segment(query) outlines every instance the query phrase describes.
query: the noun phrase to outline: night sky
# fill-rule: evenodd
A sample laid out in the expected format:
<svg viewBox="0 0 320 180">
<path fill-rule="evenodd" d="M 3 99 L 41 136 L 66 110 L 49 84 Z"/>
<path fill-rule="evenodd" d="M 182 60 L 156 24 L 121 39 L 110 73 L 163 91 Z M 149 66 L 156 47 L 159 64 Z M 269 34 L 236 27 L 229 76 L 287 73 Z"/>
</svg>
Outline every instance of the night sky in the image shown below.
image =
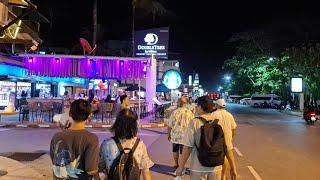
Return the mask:
<svg viewBox="0 0 320 180">
<path fill-rule="evenodd" d="M 154 27 L 150 15 L 136 17 L 136 30 L 165 26 L 170 26 L 170 42 L 169 51 L 181 54 L 181 61 L 182 71 L 187 74 L 191 73 L 195 71 L 200 73 L 200 81 L 208 91 L 214 91 L 222 79 L 224 72 L 221 68 L 225 59 L 235 54 L 235 46 L 226 42 L 233 34 L 248 30 L 264 28 L 269 24 L 280 20 L 293 22 L 303 17 L 311 17 L 317 19 L 320 17 L 316 5 L 300 1 L 298 4 L 291 1 L 281 3 L 269 1 L 241 2 L 228 1 L 224 3 L 215 1 L 203 0 L 163 0 L 162 3 L 165 7 L 173 12 L 175 16 L 165 17 L 157 17 Z M 56 46 L 70 48 L 77 44 L 79 38 L 86 27 L 91 27 L 92 23 L 92 0 L 55 0 L 57 1 L 33 0 L 38 6 L 40 12 L 44 14 L 47 18 L 51 20 L 51 24 L 42 25 L 41 36 L 45 42 L 42 46 Z M 130 21 L 131 9 L 129 0 L 115 0 L 117 1 L 98 0 L 98 22 L 104 28 L 103 38 L 109 40 L 129 40 L 131 37 L 131 26 Z"/>
</svg>

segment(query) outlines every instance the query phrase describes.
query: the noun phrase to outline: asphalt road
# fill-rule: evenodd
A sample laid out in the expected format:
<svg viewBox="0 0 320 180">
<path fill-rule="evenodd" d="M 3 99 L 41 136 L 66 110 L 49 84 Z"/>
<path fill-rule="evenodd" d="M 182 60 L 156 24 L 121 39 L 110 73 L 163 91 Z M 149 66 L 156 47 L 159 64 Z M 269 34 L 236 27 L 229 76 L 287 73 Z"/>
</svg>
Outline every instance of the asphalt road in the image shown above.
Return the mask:
<svg viewBox="0 0 320 180">
<path fill-rule="evenodd" d="M 300 117 L 287 115 L 274 110 L 252 108 L 240 105 L 228 104 L 228 108 L 234 115 L 238 124 L 238 128 L 235 140 L 235 156 L 237 163 L 240 180 L 320 180 L 320 173 L 319 169 L 320 161 L 320 128 L 319 123 L 314 126 L 307 126 Z M 59 129 L 8 129 L 0 128 L 0 154 L 5 154 L 9 152 L 35 152 L 39 151 L 48 152 L 50 140 L 53 135 Z M 146 144 L 150 155 L 152 159 L 156 164 L 152 170 L 153 178 L 157 180 L 172 179 L 171 175 L 173 162 L 171 155 L 171 145 L 167 142 L 166 128 L 160 129 L 140 129 L 139 135 Z M 91 131 L 96 134 L 101 142 L 112 134 L 104 129 L 91 129 Z M 41 161 L 42 166 L 50 167 L 50 161 Z"/>
</svg>

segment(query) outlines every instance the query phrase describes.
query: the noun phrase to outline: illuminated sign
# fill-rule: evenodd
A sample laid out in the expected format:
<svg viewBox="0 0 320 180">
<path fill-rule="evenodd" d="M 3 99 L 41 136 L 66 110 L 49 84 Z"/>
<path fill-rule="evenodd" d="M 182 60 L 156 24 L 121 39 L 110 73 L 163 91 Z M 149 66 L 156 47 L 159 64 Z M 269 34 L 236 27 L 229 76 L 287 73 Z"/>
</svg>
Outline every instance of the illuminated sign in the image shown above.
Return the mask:
<svg viewBox="0 0 320 180">
<path fill-rule="evenodd" d="M 181 86 L 182 80 L 181 76 L 179 72 L 175 70 L 169 70 L 164 73 L 162 82 L 167 88 L 172 90 L 175 89 L 179 88 L 180 84 Z"/>
<path fill-rule="evenodd" d="M 190 86 L 192 86 L 192 75 L 189 75 L 188 80 L 189 87 Z"/>
<path fill-rule="evenodd" d="M 297 93 L 302 93 L 303 91 L 303 82 L 302 78 L 291 78 L 291 91 Z"/>
<path fill-rule="evenodd" d="M 169 27 L 164 27 L 166 28 L 148 29 L 149 30 L 136 31 L 134 36 L 135 38 L 135 56 L 140 57 L 149 57 L 153 55 L 157 58 L 162 58 L 167 59 L 168 55 L 167 54 L 168 49 L 169 33 Z"/>
</svg>

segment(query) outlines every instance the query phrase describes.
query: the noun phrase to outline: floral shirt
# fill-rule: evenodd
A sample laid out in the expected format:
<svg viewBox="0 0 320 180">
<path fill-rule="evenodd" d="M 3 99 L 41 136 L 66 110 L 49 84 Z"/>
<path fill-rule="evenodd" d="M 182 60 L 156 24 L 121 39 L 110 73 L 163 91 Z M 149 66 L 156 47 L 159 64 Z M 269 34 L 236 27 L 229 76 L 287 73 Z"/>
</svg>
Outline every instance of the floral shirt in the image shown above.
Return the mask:
<svg viewBox="0 0 320 180">
<path fill-rule="evenodd" d="M 171 135 L 170 133 L 172 143 L 180 144 L 183 142 L 184 134 L 186 130 L 189 125 L 190 121 L 194 118 L 194 115 L 188 108 L 184 107 L 180 107 L 173 112 L 171 116 L 167 121 L 167 125 L 171 128 Z"/>
<path fill-rule="evenodd" d="M 113 161 L 120 155 L 120 152 L 114 140 L 110 138 L 110 139 L 105 140 L 101 145 L 100 150 L 100 162 L 99 164 L 100 168 L 109 170 L 112 165 Z M 142 140 L 140 138 L 140 141 L 133 155 L 139 165 L 140 170 L 141 169 L 147 169 L 151 168 L 154 164 L 149 157 L 148 154 L 146 146 Z M 119 140 L 124 148 L 132 148 L 137 138 L 135 136 L 135 138 L 123 140 Z"/>
</svg>

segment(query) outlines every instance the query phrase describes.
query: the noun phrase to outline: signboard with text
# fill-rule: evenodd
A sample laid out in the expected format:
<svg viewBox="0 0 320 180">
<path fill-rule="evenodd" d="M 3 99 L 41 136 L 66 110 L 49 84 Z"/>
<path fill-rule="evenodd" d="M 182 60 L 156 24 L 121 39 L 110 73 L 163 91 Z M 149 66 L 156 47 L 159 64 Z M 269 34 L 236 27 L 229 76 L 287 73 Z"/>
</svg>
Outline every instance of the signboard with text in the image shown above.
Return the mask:
<svg viewBox="0 0 320 180">
<path fill-rule="evenodd" d="M 169 27 L 162 27 L 164 28 L 149 29 L 147 30 L 135 31 L 134 37 L 135 39 L 135 56 L 138 57 L 149 57 L 153 55 L 157 58 L 160 59 L 167 59 L 168 57 L 168 53 L 169 33 Z"/>
</svg>

